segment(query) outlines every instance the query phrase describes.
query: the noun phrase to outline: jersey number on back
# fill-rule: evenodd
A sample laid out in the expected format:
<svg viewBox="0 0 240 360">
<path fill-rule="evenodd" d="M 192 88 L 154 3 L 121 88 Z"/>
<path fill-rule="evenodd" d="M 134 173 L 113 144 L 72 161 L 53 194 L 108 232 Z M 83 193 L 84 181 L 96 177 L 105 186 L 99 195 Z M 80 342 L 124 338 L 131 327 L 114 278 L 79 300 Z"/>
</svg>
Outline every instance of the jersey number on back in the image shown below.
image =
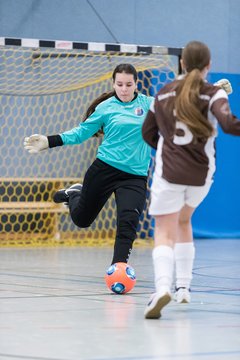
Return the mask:
<svg viewBox="0 0 240 360">
<path fill-rule="evenodd" d="M 173 143 L 177 145 L 185 145 L 191 143 L 191 142 L 193 139 L 193 135 L 187 126 L 187 125 L 180 121 L 176 121 L 176 131 L 179 130 L 181 130 L 181 135 L 179 135 L 175 134 L 173 139 Z"/>
</svg>

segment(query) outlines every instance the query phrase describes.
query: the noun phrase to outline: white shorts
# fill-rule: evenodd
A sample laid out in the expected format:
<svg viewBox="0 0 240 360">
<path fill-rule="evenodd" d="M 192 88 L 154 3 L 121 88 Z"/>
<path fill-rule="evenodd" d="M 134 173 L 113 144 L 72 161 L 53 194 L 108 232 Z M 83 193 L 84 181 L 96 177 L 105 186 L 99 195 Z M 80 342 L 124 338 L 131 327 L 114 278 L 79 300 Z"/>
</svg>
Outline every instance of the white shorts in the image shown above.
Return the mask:
<svg viewBox="0 0 240 360">
<path fill-rule="evenodd" d="M 201 203 L 208 193 L 211 187 L 213 181 L 207 183 L 203 186 L 190 186 L 175 184 L 170 183 L 157 175 L 155 171 L 153 178 L 153 182 L 151 188 L 151 198 L 149 210 L 149 215 L 161 215 L 174 213 L 180 211 L 185 204 L 193 208 L 195 208 Z"/>
</svg>

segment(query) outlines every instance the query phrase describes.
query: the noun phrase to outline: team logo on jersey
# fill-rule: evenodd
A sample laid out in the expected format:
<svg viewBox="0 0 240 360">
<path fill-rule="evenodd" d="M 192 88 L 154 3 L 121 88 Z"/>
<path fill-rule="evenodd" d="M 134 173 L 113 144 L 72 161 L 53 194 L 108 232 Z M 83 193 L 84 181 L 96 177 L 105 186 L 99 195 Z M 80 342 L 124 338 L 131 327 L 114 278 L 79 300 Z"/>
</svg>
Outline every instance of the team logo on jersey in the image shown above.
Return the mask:
<svg viewBox="0 0 240 360">
<path fill-rule="evenodd" d="M 139 107 L 135 109 L 135 114 L 138 116 L 142 116 L 144 112 L 142 108 Z"/>
</svg>

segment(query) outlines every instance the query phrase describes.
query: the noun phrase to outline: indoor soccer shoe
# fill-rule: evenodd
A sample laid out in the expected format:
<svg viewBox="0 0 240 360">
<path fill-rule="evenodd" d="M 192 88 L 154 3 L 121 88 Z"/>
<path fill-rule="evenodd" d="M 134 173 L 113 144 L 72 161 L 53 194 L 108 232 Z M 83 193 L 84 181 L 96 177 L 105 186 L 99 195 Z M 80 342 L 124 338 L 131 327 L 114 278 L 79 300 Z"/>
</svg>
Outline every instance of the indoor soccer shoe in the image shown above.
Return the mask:
<svg viewBox="0 0 240 360">
<path fill-rule="evenodd" d="M 69 194 L 75 192 L 81 192 L 82 188 L 82 184 L 75 184 L 66 189 L 61 189 L 56 192 L 53 197 L 53 201 L 56 203 L 64 203 L 68 204 L 69 198 Z"/>
<path fill-rule="evenodd" d="M 171 296 L 170 292 L 166 292 L 162 293 L 154 293 L 150 298 L 150 300 L 145 309 L 144 313 L 144 317 L 147 319 L 157 319 L 161 317 L 161 312 L 162 308 L 168 304 L 171 300 Z"/>
<path fill-rule="evenodd" d="M 174 300 L 178 303 L 190 303 L 191 301 L 191 299 L 190 290 L 184 287 L 179 287 L 181 288 L 177 288 L 174 295 Z"/>
</svg>

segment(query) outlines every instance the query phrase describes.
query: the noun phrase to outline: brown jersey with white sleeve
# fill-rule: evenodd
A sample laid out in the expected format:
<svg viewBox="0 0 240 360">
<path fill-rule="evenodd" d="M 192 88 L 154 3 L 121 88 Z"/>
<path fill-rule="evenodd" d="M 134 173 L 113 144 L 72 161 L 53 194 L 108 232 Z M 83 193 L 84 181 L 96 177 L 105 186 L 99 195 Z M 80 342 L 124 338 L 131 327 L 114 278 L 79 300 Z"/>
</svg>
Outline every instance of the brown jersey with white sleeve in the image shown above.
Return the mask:
<svg viewBox="0 0 240 360">
<path fill-rule="evenodd" d="M 175 111 L 170 110 L 169 103 L 170 99 L 176 96 L 176 90 L 179 83 L 179 78 L 163 87 L 156 96 L 146 117 L 142 130 L 144 140 L 151 146 L 157 150 L 156 157 L 157 165 L 162 177 L 166 180 L 171 183 L 186 185 L 201 186 L 212 179 L 215 169 L 215 140 L 217 133 L 217 124 L 219 124 L 225 133 L 240 136 L 240 122 L 231 112 L 226 92 L 218 87 L 205 82 L 200 91 L 199 103 L 199 107 L 202 113 L 212 125 L 215 130 L 214 136 L 207 139 L 194 139 L 192 134 L 187 126 L 175 117 Z"/>
</svg>

